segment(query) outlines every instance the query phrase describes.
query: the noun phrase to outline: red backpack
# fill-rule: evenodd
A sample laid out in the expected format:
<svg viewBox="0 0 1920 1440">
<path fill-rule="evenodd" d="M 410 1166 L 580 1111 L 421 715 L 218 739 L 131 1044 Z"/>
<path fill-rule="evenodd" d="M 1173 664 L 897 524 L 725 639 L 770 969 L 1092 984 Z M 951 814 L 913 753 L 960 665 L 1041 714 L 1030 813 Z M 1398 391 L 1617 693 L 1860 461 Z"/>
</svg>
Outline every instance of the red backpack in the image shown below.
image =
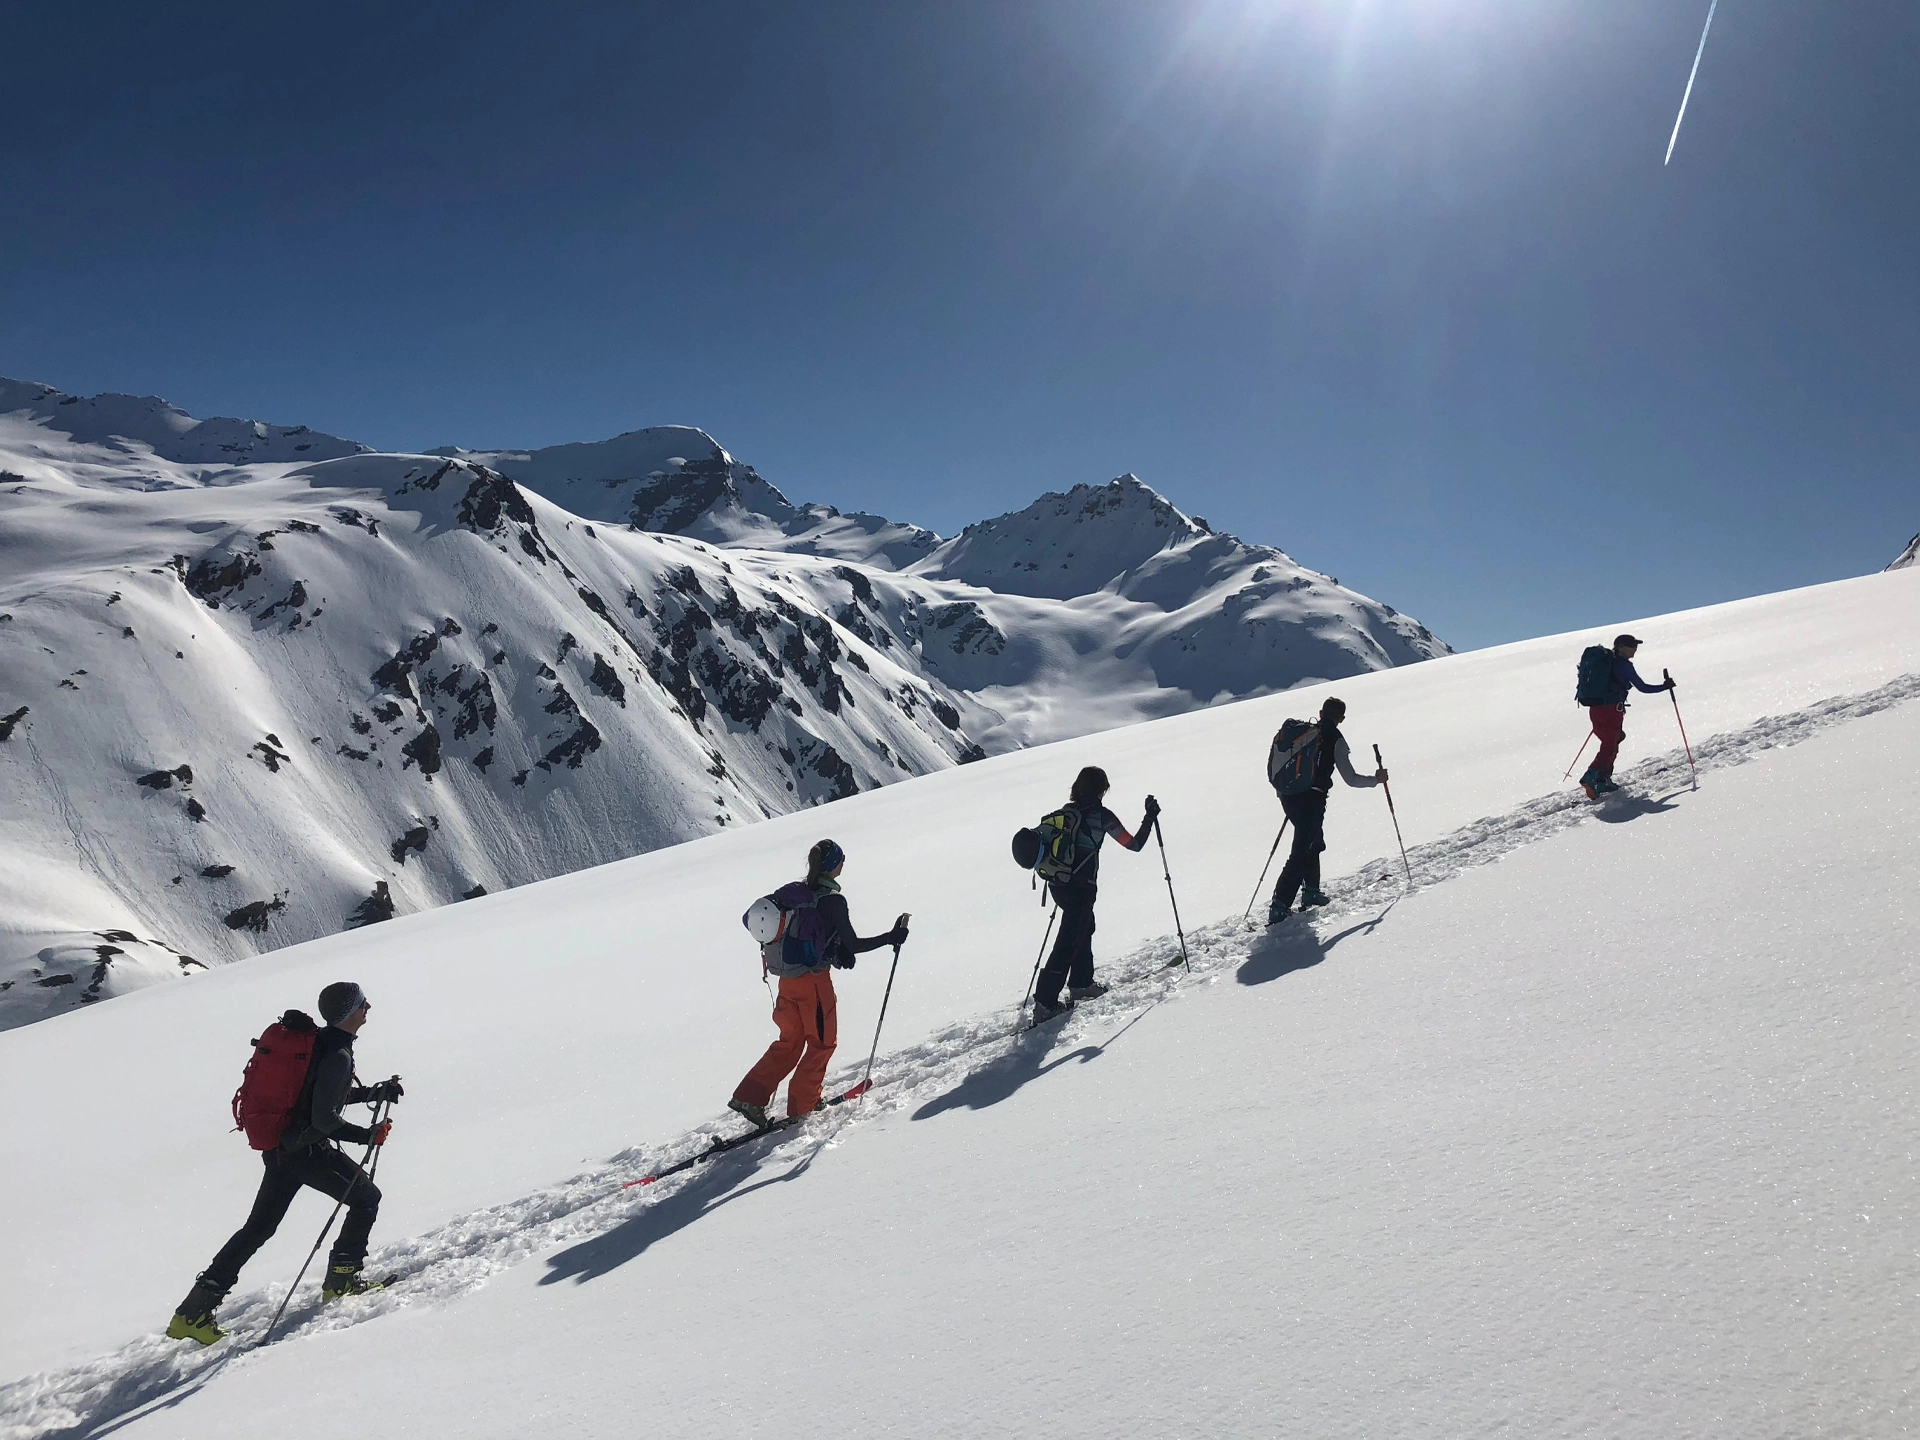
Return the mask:
<svg viewBox="0 0 1920 1440">
<path fill-rule="evenodd" d="M 245 1131 L 250 1146 L 257 1151 L 273 1150 L 279 1145 L 305 1082 L 319 1030 L 314 1021 L 302 1011 L 290 1010 L 252 1042 L 255 1050 L 231 1103 L 237 1129 Z"/>
</svg>

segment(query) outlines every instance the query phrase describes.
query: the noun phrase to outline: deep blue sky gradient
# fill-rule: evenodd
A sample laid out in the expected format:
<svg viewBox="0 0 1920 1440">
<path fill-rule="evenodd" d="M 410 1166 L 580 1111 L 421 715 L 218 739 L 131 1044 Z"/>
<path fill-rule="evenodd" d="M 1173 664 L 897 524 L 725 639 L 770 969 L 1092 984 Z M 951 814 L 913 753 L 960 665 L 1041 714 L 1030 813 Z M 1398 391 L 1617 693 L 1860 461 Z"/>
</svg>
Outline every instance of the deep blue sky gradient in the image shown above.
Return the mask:
<svg viewBox="0 0 1920 1440">
<path fill-rule="evenodd" d="M 1461 648 L 1856 574 L 1886 563 L 1920 521 L 1920 7 L 1907 0 L 1723 0 L 1672 167 L 1659 164 L 1705 11 L 1704 0 L 969 0 L 963 4 L 719 1 L 697 5 L 9 6 L 0 98 L 0 373 L 74 390 L 160 393 L 189 410 L 306 424 L 385 447 L 540 445 L 673 421 L 701 425 L 790 494 L 954 530 L 1051 490 L 1132 470 L 1184 508 L 1409 610 Z"/>
</svg>

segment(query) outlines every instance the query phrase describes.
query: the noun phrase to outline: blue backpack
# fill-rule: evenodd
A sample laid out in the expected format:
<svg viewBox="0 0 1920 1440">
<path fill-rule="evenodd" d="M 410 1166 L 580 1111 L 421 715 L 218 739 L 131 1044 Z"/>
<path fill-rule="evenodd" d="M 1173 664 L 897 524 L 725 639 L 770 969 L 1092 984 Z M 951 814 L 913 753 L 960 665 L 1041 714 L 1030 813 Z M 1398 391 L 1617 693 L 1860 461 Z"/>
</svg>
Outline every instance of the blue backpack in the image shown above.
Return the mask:
<svg viewBox="0 0 1920 1440">
<path fill-rule="evenodd" d="M 743 924 L 760 944 L 764 972 L 782 978 L 811 973 L 825 963 L 826 928 L 818 910 L 816 893 L 803 881 L 794 881 L 759 899 L 743 916 Z"/>
<path fill-rule="evenodd" d="M 1585 707 L 1607 703 L 1612 680 L 1614 652 L 1606 646 L 1594 645 L 1583 650 L 1578 663 L 1576 693 L 1576 704 Z"/>
<path fill-rule="evenodd" d="M 1317 722 L 1287 718 L 1276 735 L 1270 749 L 1267 771 L 1269 780 L 1278 795 L 1284 798 L 1302 794 L 1313 787 L 1321 756 L 1322 729 Z"/>
</svg>

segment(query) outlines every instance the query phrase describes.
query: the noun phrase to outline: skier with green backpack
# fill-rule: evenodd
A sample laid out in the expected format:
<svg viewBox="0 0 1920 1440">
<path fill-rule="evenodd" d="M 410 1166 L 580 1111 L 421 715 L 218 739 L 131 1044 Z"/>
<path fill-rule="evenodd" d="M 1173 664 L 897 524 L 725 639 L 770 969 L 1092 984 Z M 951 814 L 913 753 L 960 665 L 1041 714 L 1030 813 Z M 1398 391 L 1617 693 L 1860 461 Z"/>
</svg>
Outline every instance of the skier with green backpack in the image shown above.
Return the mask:
<svg viewBox="0 0 1920 1440">
<path fill-rule="evenodd" d="M 1611 779 L 1618 752 L 1625 737 L 1624 722 L 1628 696 L 1635 689 L 1648 694 L 1671 692 L 1677 687 L 1670 675 L 1663 676 L 1664 684 L 1649 684 L 1639 676 L 1632 661 L 1641 642 L 1629 633 L 1616 636 L 1610 648 L 1594 644 L 1582 652 L 1577 668 L 1576 703 L 1588 709 L 1592 733 L 1601 743 L 1592 765 L 1583 773 L 1579 782 L 1590 801 L 1620 788 Z"/>
<path fill-rule="evenodd" d="M 1137 833 L 1129 833 L 1102 801 L 1111 785 L 1103 769 L 1089 766 L 1078 773 L 1065 806 L 1014 836 L 1015 861 L 1045 881 L 1058 910 L 1059 933 L 1044 968 L 1039 971 L 1033 998 L 1033 1023 L 1042 1023 L 1064 1013 L 1075 1002 L 1104 995 L 1108 988 L 1095 980 L 1092 947 L 1100 847 L 1109 835 L 1130 851 L 1141 852 L 1151 835 L 1160 807 L 1152 795 L 1146 796 L 1143 819 Z M 1068 999 L 1060 999 L 1064 985 Z"/>
</svg>

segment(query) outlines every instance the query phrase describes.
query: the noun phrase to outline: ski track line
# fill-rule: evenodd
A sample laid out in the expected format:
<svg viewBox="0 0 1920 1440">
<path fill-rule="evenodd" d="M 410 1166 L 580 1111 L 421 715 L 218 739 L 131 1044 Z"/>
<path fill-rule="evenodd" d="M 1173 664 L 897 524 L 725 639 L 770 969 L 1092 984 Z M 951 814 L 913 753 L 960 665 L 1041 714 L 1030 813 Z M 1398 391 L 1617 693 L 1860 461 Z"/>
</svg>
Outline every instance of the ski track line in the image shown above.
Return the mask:
<svg viewBox="0 0 1920 1440">
<path fill-rule="evenodd" d="M 1193 931 L 1186 945 L 1193 973 L 1181 966 L 1174 936 L 1161 936 L 1105 967 L 1114 993 L 1030 1034 L 1015 1006 L 951 1024 L 916 1044 L 890 1054 L 875 1068 L 888 1078 L 867 1098 L 812 1118 L 769 1147 L 749 1146 L 641 1189 L 626 1185 L 699 1151 L 738 1126 L 730 1120 L 710 1121 L 663 1147 L 624 1149 L 605 1163 L 531 1195 L 459 1217 L 432 1231 L 385 1245 L 369 1255 L 368 1272 L 400 1276 L 396 1289 L 320 1308 L 317 1297 L 289 1306 L 278 1339 L 356 1326 L 408 1305 L 449 1302 L 485 1284 L 492 1276 L 552 1248 L 597 1237 L 690 1184 L 732 1188 L 752 1168 L 808 1160 L 801 1152 L 833 1146 L 868 1106 L 887 1114 L 948 1101 L 967 1079 L 1026 1050 L 1096 1049 L 1095 1032 L 1114 1034 L 1192 984 L 1218 984 L 1257 945 L 1265 924 L 1232 917 Z M 206 1350 L 152 1333 L 92 1362 L 26 1377 L 0 1387 L 0 1440 L 74 1440 L 107 1434 L 146 1409 L 186 1397 L 232 1360 L 244 1364 L 286 1289 L 282 1284 L 242 1295 L 222 1308 L 230 1339 Z M 1577 790 L 1547 795 L 1409 849 L 1412 888 L 1379 889 L 1402 874 L 1387 856 L 1365 863 L 1337 885 L 1335 900 L 1307 921 L 1317 935 L 1376 906 L 1437 884 L 1666 788 L 1687 786 L 1692 778 L 1683 751 L 1675 750 L 1644 761 L 1625 774 L 1635 789 L 1596 804 Z M 1740 765 L 1856 719 L 1920 698 L 1920 674 L 1908 674 L 1869 692 L 1834 699 L 1704 740 L 1694 755 L 1700 773 Z M 827 1094 L 850 1088 L 857 1066 L 830 1081 Z"/>
</svg>

